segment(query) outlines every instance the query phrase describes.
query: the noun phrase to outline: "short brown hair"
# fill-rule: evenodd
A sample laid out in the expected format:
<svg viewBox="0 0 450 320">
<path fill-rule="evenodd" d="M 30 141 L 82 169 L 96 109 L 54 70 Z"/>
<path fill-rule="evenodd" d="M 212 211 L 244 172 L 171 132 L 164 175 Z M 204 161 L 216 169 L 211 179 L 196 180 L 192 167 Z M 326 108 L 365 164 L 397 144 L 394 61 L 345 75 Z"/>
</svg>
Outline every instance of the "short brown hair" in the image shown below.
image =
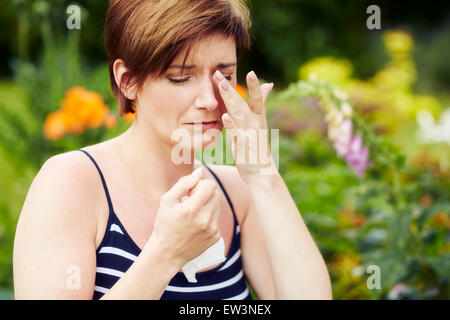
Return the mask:
<svg viewBox="0 0 450 320">
<path fill-rule="evenodd" d="M 132 102 L 124 96 L 114 80 L 113 66 L 115 59 L 122 59 L 129 71 L 122 78 L 121 87 L 128 85 L 131 80 L 140 87 L 144 82 L 148 75 L 154 74 L 160 77 L 165 73 L 176 56 L 187 47 L 187 51 L 183 61 L 183 70 L 192 45 L 210 35 L 220 32 L 227 38 L 231 36 L 235 39 L 237 58 L 241 57 L 244 50 L 250 48 L 251 42 L 248 29 L 251 25 L 250 14 L 244 0 L 110 0 L 105 22 L 104 39 L 108 59 L 111 87 L 112 91 L 118 100 L 118 105 L 120 116 L 130 112 L 135 112 Z"/>
</svg>

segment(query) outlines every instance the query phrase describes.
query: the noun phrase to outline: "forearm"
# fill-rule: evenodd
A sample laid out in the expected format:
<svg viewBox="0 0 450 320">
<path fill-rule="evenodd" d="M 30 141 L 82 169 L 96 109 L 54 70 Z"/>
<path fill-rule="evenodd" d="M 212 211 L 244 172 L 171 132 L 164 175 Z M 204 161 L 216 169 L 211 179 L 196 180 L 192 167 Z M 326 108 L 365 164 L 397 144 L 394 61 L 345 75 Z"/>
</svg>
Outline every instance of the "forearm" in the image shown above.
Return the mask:
<svg viewBox="0 0 450 320">
<path fill-rule="evenodd" d="M 281 176 L 277 173 L 273 175 L 264 175 L 253 177 L 247 181 L 252 195 L 255 207 L 259 217 L 272 266 L 277 299 L 331 299 L 331 283 L 326 265 L 299 212 Z"/>
<path fill-rule="evenodd" d="M 116 300 L 135 299 L 155 300 L 160 298 L 169 282 L 179 269 L 167 256 L 164 249 L 154 239 L 150 239 L 149 242 L 135 261 L 127 271 L 101 299 L 112 299 Z"/>
</svg>

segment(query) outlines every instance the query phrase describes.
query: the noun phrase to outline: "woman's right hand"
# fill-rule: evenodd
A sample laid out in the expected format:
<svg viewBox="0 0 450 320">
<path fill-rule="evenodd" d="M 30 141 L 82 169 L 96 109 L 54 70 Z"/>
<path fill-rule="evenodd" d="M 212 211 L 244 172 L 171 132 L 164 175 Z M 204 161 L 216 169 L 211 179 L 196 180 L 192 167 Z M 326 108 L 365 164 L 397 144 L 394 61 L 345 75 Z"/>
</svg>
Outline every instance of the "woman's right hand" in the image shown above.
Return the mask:
<svg viewBox="0 0 450 320">
<path fill-rule="evenodd" d="M 220 194 L 217 188 L 217 184 L 208 179 L 201 179 L 203 174 L 203 167 L 200 167 L 191 174 L 180 178 L 177 182 L 169 191 L 162 195 L 156 217 L 153 231 L 150 239 L 156 240 L 157 245 L 163 246 L 165 252 L 177 267 L 181 268 L 184 264 L 198 256 L 208 248 L 217 242 L 220 238 L 220 234 L 218 226 L 218 221 L 220 210 Z"/>
</svg>

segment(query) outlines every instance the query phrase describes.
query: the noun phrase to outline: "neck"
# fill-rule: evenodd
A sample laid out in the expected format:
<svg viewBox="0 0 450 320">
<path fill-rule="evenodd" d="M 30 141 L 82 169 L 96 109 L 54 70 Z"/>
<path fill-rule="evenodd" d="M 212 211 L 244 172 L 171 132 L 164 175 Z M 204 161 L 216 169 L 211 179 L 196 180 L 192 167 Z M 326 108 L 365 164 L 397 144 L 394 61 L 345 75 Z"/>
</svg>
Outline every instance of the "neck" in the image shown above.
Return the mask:
<svg viewBox="0 0 450 320">
<path fill-rule="evenodd" d="M 159 199 L 161 195 L 165 193 L 183 176 L 190 174 L 194 169 L 194 162 L 187 164 L 176 164 L 171 158 L 172 149 L 173 145 L 155 136 L 151 129 L 147 127 L 137 125 L 135 120 L 127 131 L 117 137 L 118 151 L 120 159 L 131 182 L 143 196 L 155 199 Z M 194 152 L 192 151 L 190 159 L 194 159 Z M 195 167 L 199 167 L 196 162 Z"/>
</svg>

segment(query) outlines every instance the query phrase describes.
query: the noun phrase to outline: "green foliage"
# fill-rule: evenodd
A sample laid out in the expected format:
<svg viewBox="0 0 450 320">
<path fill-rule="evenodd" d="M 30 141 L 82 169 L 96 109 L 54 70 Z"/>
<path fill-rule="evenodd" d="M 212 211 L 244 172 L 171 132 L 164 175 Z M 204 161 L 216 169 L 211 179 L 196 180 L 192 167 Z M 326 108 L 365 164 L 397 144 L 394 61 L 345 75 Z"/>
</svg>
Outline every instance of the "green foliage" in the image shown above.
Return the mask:
<svg viewBox="0 0 450 320">
<path fill-rule="evenodd" d="M 337 157 L 334 150 L 325 139 L 325 131 L 300 130 L 281 140 L 280 155 L 280 170 L 303 217 L 318 244 L 329 266 L 333 282 L 334 299 L 390 299 L 405 298 L 428 299 L 448 299 L 449 257 L 448 253 L 450 201 L 449 196 L 450 185 L 447 180 L 433 177 L 426 168 L 417 168 L 407 161 L 400 149 L 392 144 L 387 137 L 375 134 L 372 125 L 354 113 L 352 119 L 356 129 L 370 149 L 370 158 L 374 166 L 363 179 L 357 178 L 342 160 Z M 319 97 L 321 109 L 328 110 L 330 104 L 340 105 L 334 98 L 335 87 L 323 81 L 297 81 L 278 94 L 278 102 L 296 101 L 298 109 L 306 108 L 308 103 L 305 99 L 310 96 Z M 381 271 L 381 289 L 368 289 L 366 282 L 370 274 L 368 266 L 377 265 Z M 276 111 L 271 117 L 277 117 Z"/>
<path fill-rule="evenodd" d="M 447 146 L 429 146 L 422 152 L 426 155 L 438 153 L 437 161 L 416 163 L 410 155 L 419 147 L 411 136 L 411 130 L 395 137 L 377 134 L 369 116 L 353 113 L 352 119 L 355 130 L 369 147 L 371 160 L 375 165 L 360 179 L 336 153 L 326 136 L 323 107 L 339 104 L 329 83 L 297 81 L 300 65 L 314 57 L 330 55 L 335 63 L 347 58 L 353 65 L 352 77 L 369 78 L 388 62 L 388 55 L 380 40 L 381 34 L 358 27 L 365 18 L 366 3 L 301 0 L 254 0 L 249 2 L 253 19 L 252 32 L 253 48 L 240 64 L 239 78 L 253 68 L 261 78 L 274 80 L 276 90 L 286 86 L 282 92 L 270 94 L 268 102 L 268 122 L 280 130 L 280 171 L 303 218 L 323 254 L 331 275 L 334 299 L 449 299 L 450 248 L 449 243 L 450 184 L 448 177 L 442 172 L 450 153 Z M 107 6 L 107 1 L 79 1 L 82 11 L 82 31 L 65 29 L 65 8 L 71 1 L 16 0 L 2 4 L 0 25 L 5 32 L 0 36 L 2 74 L 12 70 L 14 83 L 0 81 L 0 299 L 13 298 L 12 251 L 17 219 L 31 181 L 44 161 L 53 155 L 111 138 L 123 131 L 128 125 L 121 120 L 114 129 L 88 129 L 79 135 L 69 135 L 57 141 L 48 141 L 43 134 L 43 124 L 48 114 L 58 109 L 68 89 L 76 85 L 98 92 L 114 112 L 116 105 L 109 88 L 109 78 L 101 31 Z M 413 54 L 418 69 L 414 92 L 434 92 L 448 102 L 449 65 L 447 56 L 449 24 L 433 26 L 433 33 L 421 23 L 415 27 L 406 27 L 414 37 L 416 49 Z M 396 19 L 414 21 L 427 10 L 432 10 L 433 22 L 443 21 L 444 8 L 424 5 L 410 13 L 392 3 L 383 5 L 383 22 L 398 24 Z M 368 267 L 375 265 L 381 269 L 381 289 L 369 289 L 366 282 L 369 276 Z M 400 123 L 394 116 L 394 127 L 408 126 L 415 129 L 415 122 Z M 397 79 L 392 76 L 391 81 L 396 85 Z M 414 95 L 407 103 L 416 101 Z"/>
<path fill-rule="evenodd" d="M 51 16 L 46 4 L 41 1 L 33 1 L 34 5 L 24 7 L 25 11 L 20 18 L 40 19 L 41 25 L 40 35 L 44 45 L 42 53 L 34 62 L 28 59 L 28 43 L 22 43 L 21 58 L 14 61 L 14 83 L 0 83 L 0 174 L 0 296 L 11 298 L 13 285 L 12 270 L 12 255 L 14 236 L 17 220 L 28 189 L 33 179 L 44 162 L 51 156 L 99 142 L 112 137 L 126 129 L 129 125 L 122 120 L 112 129 L 100 128 L 87 130 L 78 135 L 72 134 L 55 141 L 50 141 L 44 136 L 43 127 L 48 114 L 60 108 L 66 92 L 69 88 L 79 85 L 102 94 L 106 104 L 115 107 L 115 102 L 109 90 L 109 75 L 106 63 L 93 67 L 88 64 L 82 55 L 79 48 L 80 36 L 79 31 L 73 31 L 64 36 L 53 32 Z M 63 11 L 59 13 L 63 16 L 65 7 L 57 6 Z M 18 5 L 26 5 L 19 1 Z M 26 20 L 20 22 L 27 24 Z"/>
</svg>

